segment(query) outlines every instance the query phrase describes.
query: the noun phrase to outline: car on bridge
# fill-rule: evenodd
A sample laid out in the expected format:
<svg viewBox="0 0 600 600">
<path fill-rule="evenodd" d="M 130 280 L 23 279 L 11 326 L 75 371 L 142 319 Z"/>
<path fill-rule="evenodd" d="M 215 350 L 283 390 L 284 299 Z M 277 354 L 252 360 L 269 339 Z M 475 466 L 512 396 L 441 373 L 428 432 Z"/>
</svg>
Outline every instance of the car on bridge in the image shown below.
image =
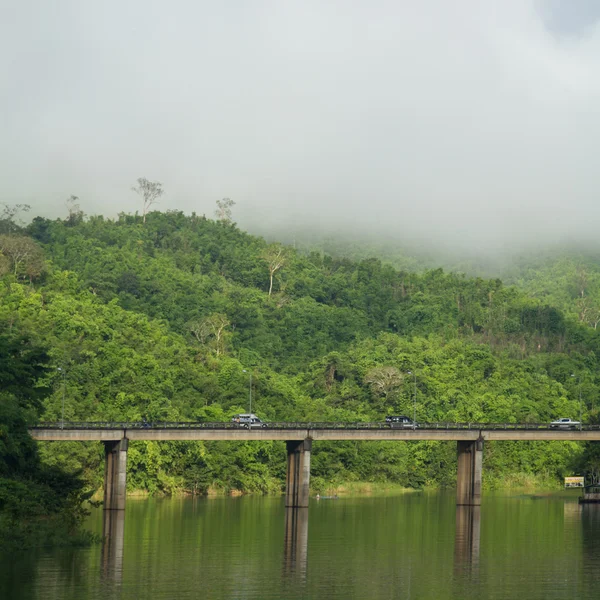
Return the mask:
<svg viewBox="0 0 600 600">
<path fill-rule="evenodd" d="M 261 419 L 254 414 L 250 413 L 246 413 L 242 414 L 237 414 L 232 418 L 232 422 L 237 424 L 241 427 L 254 428 L 263 428 L 267 426 L 266 423 L 262 422 Z"/>
<path fill-rule="evenodd" d="M 388 415 L 385 419 L 386 424 L 393 428 L 410 428 L 414 429 L 418 427 L 418 424 L 406 416 L 400 415 L 399 416 L 393 415 Z"/>
<path fill-rule="evenodd" d="M 577 421 L 574 421 L 569 418 L 561 418 L 550 423 L 550 428 L 569 429 L 573 429 L 581 427 L 581 422 Z"/>
</svg>

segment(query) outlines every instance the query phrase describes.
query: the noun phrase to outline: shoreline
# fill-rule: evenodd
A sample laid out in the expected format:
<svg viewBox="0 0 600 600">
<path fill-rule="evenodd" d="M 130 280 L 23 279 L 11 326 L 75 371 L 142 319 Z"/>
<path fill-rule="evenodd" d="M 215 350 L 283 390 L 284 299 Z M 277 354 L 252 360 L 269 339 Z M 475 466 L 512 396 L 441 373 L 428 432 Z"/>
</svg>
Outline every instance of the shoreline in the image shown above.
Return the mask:
<svg viewBox="0 0 600 600">
<path fill-rule="evenodd" d="M 420 493 L 453 492 L 455 487 L 433 486 L 425 486 L 421 488 L 408 488 L 396 483 L 382 482 L 366 482 L 356 481 L 327 484 L 320 481 L 319 485 L 311 486 L 310 497 L 322 496 L 354 497 L 367 496 L 388 496 Z M 563 486 L 557 481 L 544 477 L 531 476 L 527 474 L 519 474 L 508 478 L 494 479 L 484 483 L 483 489 L 484 493 L 493 494 L 499 493 L 552 494 L 564 490 Z M 165 498 L 202 497 L 207 498 L 253 496 L 264 496 L 277 497 L 285 494 L 284 490 L 266 492 L 249 491 L 210 487 L 206 493 L 193 493 L 183 489 L 166 492 L 151 493 L 146 490 L 131 490 L 127 492 L 127 499 L 138 500 L 152 498 Z M 97 501 L 103 501 L 103 489 L 99 488 L 93 495 L 92 500 Z"/>
</svg>

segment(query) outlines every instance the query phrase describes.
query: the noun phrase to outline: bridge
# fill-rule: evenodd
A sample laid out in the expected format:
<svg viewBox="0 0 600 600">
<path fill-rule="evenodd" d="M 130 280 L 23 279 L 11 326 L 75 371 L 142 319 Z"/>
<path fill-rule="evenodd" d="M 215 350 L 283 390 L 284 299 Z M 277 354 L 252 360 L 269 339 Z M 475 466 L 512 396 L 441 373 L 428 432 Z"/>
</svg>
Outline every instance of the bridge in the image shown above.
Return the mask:
<svg viewBox="0 0 600 600">
<path fill-rule="evenodd" d="M 236 423 L 206 423 L 184 422 L 168 423 L 61 422 L 57 423 L 42 423 L 28 429 L 33 438 L 40 441 L 100 441 L 104 443 L 105 453 L 104 509 L 121 510 L 125 509 L 128 441 L 212 441 L 277 440 L 286 442 L 287 454 L 286 506 L 292 508 L 307 507 L 309 502 L 310 460 L 313 442 L 343 440 L 384 441 L 413 441 L 422 440 L 455 441 L 457 445 L 457 506 L 479 506 L 481 502 L 482 463 L 484 442 L 507 440 L 536 441 L 558 440 L 565 441 L 600 441 L 600 425 L 580 425 L 576 428 L 555 428 L 548 424 L 482 423 L 421 423 L 415 427 L 398 426 L 381 423 L 265 423 L 260 427 L 241 426 Z"/>
</svg>

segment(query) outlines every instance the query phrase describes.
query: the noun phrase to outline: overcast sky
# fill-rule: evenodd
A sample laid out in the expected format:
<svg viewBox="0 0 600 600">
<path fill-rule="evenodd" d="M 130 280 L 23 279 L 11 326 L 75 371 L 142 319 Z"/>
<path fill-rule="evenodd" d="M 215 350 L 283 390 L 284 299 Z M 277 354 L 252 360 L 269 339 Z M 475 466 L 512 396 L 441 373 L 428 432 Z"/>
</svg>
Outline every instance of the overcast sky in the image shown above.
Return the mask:
<svg viewBox="0 0 600 600">
<path fill-rule="evenodd" d="M 237 202 L 234 214 L 242 227 L 256 221 L 272 226 L 301 223 L 350 232 L 353 227 L 467 244 L 477 249 L 574 237 L 595 237 L 600 219 L 599 182 L 600 102 L 600 2 L 596 0 L 229 0 L 210 2 L 201 0 L 3 0 L 0 5 L 0 202 L 29 202 L 36 214 L 65 215 L 64 199 L 76 193 L 85 212 L 109 214 L 140 209 L 138 197 L 129 190 L 139 176 L 163 182 L 166 194 L 158 209 L 174 208 L 213 215 L 216 199 L 229 196 Z"/>
</svg>

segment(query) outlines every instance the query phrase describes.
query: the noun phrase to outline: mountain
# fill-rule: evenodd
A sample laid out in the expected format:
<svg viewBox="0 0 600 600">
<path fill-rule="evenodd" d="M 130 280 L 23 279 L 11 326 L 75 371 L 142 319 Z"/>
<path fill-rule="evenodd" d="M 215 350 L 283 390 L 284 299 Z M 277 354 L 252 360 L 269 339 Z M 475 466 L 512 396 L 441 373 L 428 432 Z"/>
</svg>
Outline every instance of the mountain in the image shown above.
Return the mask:
<svg viewBox="0 0 600 600">
<path fill-rule="evenodd" d="M 35 218 L 25 229 L 10 225 L 0 237 L 3 283 L 0 293 L 0 321 L 6 331 L 18 330 L 48 352 L 47 370 L 38 380 L 53 391 L 44 402 L 42 419 L 53 420 L 64 419 L 79 421 L 201 420 L 228 421 L 236 412 L 246 412 L 249 386 L 252 381 L 253 411 L 266 421 L 382 421 L 387 414 L 413 413 L 415 373 L 417 419 L 424 422 L 548 422 L 560 416 L 579 417 L 580 407 L 585 422 L 598 420 L 600 335 L 592 319 L 581 318 L 576 298 L 566 299 L 555 284 L 552 268 L 534 263 L 511 278 L 518 285 L 436 269 L 399 270 L 377 258 L 352 259 L 305 247 L 301 250 L 248 234 L 226 219 L 218 221 L 172 211 L 148 213 L 145 223 L 139 216 L 122 214 L 116 220 L 72 214 L 65 220 Z M 276 442 L 212 443 L 138 443 L 130 445 L 129 487 L 151 493 L 218 490 L 277 491 L 283 486 L 285 445 Z M 410 487 L 446 485 L 454 481 L 456 447 L 443 443 L 335 443 L 315 444 L 312 466 L 313 482 L 317 490 L 352 481 L 379 481 Z M 563 475 L 597 468 L 594 449 L 577 443 L 503 443 L 485 446 L 485 485 L 496 486 L 518 481 L 557 482 Z M 41 448 L 44 463 L 74 473 L 81 469 L 90 484 L 100 486 L 102 456 L 96 445 L 58 443 Z M 598 299 L 594 276 L 588 275 L 589 286 L 590 306 Z M 565 278 L 577 273 L 577 264 L 564 264 Z M 23 256 L 14 250 L 19 247 L 30 248 Z"/>
</svg>

